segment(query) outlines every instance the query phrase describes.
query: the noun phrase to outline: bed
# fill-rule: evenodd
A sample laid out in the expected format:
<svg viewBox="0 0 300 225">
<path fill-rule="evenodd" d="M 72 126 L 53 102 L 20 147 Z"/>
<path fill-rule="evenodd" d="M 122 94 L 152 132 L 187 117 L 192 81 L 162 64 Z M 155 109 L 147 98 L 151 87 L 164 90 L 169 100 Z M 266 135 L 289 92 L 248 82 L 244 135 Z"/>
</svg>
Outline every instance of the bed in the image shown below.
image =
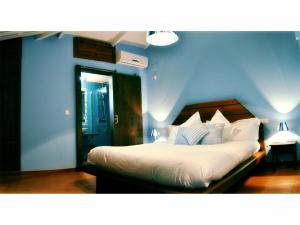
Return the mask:
<svg viewBox="0 0 300 225">
<path fill-rule="evenodd" d="M 242 178 L 248 174 L 261 160 L 265 155 L 265 151 L 263 139 L 263 127 L 261 124 L 259 135 L 259 143 L 246 141 L 242 142 L 232 142 L 224 144 L 208 146 L 199 145 L 195 146 L 187 146 L 173 145 L 169 143 L 164 143 L 146 144 L 133 146 L 115 147 L 101 147 L 93 149 L 89 154 L 89 160 L 82 165 L 84 171 L 97 176 L 96 183 L 96 192 L 99 193 L 221 193 L 226 191 Z M 176 119 L 173 124 L 178 125 L 185 121 L 196 112 L 200 113 L 202 121 L 210 120 L 217 109 L 219 109 L 227 119 L 231 122 L 241 119 L 251 118 L 255 116 L 251 113 L 235 99 L 223 100 L 189 105 L 184 108 Z M 219 168 L 215 165 L 223 165 Z"/>
</svg>

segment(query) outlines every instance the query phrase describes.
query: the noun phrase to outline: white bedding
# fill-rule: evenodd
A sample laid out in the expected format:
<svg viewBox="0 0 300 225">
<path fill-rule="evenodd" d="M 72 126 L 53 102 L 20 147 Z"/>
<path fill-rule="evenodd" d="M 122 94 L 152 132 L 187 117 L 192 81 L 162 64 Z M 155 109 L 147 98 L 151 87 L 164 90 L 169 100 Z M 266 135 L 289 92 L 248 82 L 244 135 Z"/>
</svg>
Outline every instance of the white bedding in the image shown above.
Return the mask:
<svg viewBox="0 0 300 225">
<path fill-rule="evenodd" d="M 88 155 L 88 162 L 104 167 L 109 170 L 125 175 L 148 180 L 159 184 L 189 188 L 193 188 L 208 187 L 211 181 L 220 179 L 229 172 L 236 166 L 248 158 L 259 149 L 259 143 L 252 141 L 240 141 L 236 142 L 230 142 L 222 144 L 212 145 L 176 145 L 165 142 L 121 147 L 114 147 L 106 146 L 93 148 Z"/>
</svg>

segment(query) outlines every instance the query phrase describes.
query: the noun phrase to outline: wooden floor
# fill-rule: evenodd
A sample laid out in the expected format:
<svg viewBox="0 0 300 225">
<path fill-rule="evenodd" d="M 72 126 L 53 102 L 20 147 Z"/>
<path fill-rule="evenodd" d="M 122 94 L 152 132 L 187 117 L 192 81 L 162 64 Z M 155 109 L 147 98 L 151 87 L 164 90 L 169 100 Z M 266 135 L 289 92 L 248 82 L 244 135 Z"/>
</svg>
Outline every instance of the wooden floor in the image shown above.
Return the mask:
<svg viewBox="0 0 300 225">
<path fill-rule="evenodd" d="M 0 175 L 0 193 L 35 193 L 39 194 L 46 193 L 51 193 L 55 194 L 59 193 L 66 194 L 74 194 L 95 193 L 96 189 L 96 181 L 95 177 L 85 173 L 72 170 L 61 170 L 59 171 L 37 172 L 32 172 L 20 174 L 10 174 Z M 300 169 L 296 170 L 289 167 L 281 167 L 274 170 L 267 165 L 256 170 L 253 174 L 227 193 L 300 193 Z"/>
<path fill-rule="evenodd" d="M 300 172 L 299 165 L 296 170 L 288 165 L 283 165 L 278 168 L 274 169 L 271 165 L 266 165 L 255 170 L 252 175 L 235 187 L 233 189 L 230 193 L 242 193 L 246 194 L 251 193 L 258 193 L 256 194 L 262 193 L 275 194 L 280 193 L 284 194 L 295 193 L 300 193 Z"/>
<path fill-rule="evenodd" d="M 29 193 L 44 194 L 48 193 L 59 194 L 73 194 L 96 193 L 96 178 L 91 175 L 73 170 L 57 170 L 59 171 L 35 172 L 25 172 L 21 174 L 10 174 L 0 175 L 0 193 Z"/>
</svg>

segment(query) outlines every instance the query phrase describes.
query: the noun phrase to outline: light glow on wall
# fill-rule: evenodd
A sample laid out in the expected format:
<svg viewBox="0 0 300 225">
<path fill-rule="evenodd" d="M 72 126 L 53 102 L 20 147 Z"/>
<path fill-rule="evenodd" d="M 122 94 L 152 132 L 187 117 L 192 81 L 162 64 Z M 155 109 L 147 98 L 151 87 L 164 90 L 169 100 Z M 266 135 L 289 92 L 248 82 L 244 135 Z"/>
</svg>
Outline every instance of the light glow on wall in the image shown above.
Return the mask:
<svg viewBox="0 0 300 225">
<path fill-rule="evenodd" d="M 156 109 L 155 111 L 151 112 L 152 117 L 158 122 L 164 122 L 167 118 L 169 114 L 170 110 L 162 106 L 162 107 Z"/>
<path fill-rule="evenodd" d="M 275 108 L 274 109 L 283 114 L 289 113 L 290 112 L 295 108 L 297 107 L 299 103 L 299 99 L 295 97 L 291 96 L 279 97 L 278 96 L 275 98 L 270 100 L 271 105 Z"/>
</svg>

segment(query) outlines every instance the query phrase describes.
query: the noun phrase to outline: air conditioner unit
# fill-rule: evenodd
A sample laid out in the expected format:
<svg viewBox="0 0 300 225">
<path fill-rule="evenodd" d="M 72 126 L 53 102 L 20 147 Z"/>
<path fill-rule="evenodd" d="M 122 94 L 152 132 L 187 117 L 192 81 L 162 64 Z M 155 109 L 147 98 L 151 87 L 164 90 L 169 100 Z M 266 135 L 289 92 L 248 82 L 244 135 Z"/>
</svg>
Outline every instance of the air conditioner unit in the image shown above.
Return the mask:
<svg viewBox="0 0 300 225">
<path fill-rule="evenodd" d="M 116 60 L 117 64 L 121 64 L 134 67 L 143 68 L 147 68 L 148 64 L 148 58 L 144 56 L 124 51 L 117 51 L 116 54 Z"/>
</svg>

